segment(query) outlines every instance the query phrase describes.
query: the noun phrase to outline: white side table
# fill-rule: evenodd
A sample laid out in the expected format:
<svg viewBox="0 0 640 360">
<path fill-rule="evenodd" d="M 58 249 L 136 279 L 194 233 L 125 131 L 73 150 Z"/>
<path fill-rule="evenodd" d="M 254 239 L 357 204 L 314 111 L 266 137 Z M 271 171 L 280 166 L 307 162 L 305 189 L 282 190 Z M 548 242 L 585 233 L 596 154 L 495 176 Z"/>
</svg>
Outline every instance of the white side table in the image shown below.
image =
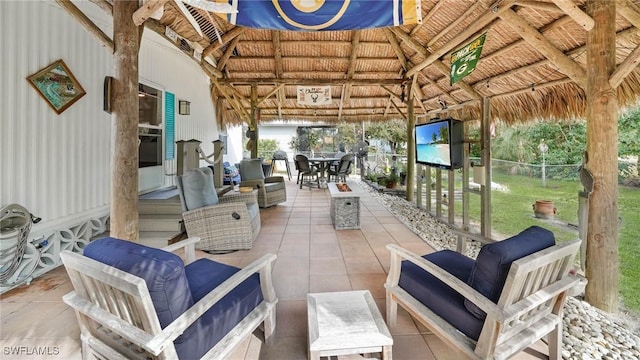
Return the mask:
<svg viewBox="0 0 640 360">
<path fill-rule="evenodd" d="M 382 353 L 382 360 L 391 360 L 393 340 L 370 292 L 367 290 L 363 291 L 328 292 L 308 294 L 309 357 L 312 360 L 318 360 L 324 356 L 332 356 L 354 354 Z"/>
</svg>

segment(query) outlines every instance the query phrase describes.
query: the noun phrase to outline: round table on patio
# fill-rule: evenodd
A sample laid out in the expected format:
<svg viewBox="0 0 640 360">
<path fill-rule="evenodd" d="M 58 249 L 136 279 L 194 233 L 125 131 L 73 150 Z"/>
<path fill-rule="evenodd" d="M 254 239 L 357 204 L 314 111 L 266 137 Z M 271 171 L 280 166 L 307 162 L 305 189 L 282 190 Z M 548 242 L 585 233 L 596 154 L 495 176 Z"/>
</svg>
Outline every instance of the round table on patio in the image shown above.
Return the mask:
<svg viewBox="0 0 640 360">
<path fill-rule="evenodd" d="M 311 164 L 318 163 L 320 166 L 319 170 L 320 170 L 319 180 L 321 189 L 327 187 L 327 179 L 325 175 L 328 165 L 335 161 L 340 161 L 341 158 L 331 157 L 309 157 L 308 159 Z"/>
</svg>

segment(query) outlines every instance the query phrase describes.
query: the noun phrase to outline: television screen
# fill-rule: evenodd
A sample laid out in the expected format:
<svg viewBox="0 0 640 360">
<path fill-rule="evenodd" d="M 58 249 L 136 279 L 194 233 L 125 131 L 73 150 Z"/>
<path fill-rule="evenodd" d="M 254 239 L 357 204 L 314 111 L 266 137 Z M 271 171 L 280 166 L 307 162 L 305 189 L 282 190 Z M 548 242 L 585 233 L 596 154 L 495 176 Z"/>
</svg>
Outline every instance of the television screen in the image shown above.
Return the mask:
<svg viewBox="0 0 640 360">
<path fill-rule="evenodd" d="M 416 162 L 421 164 L 444 169 L 453 169 L 462 167 L 463 150 L 462 146 L 463 142 L 463 129 L 461 121 L 452 119 L 443 119 L 421 124 L 415 126 L 415 138 Z"/>
</svg>

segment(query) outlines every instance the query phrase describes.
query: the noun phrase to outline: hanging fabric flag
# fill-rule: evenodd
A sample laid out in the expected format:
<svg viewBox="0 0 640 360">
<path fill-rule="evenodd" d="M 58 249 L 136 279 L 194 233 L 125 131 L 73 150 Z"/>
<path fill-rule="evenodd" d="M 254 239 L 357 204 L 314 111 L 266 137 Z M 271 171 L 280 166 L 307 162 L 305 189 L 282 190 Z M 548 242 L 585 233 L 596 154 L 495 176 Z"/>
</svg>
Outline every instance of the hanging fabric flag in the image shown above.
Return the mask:
<svg viewBox="0 0 640 360">
<path fill-rule="evenodd" d="M 331 104 L 331 86 L 297 86 L 297 100 L 298 104 L 303 105 L 326 105 Z"/>
<path fill-rule="evenodd" d="M 421 0 L 228 0 L 235 12 L 230 14 L 225 14 L 228 21 L 235 25 L 261 29 L 311 31 L 351 30 L 397 26 L 411 24 L 418 24 L 422 22 Z"/>
<path fill-rule="evenodd" d="M 460 49 L 452 53 L 451 58 L 451 62 L 450 85 L 451 85 L 473 72 L 480 57 L 483 45 L 486 37 L 486 32 L 479 37 Z"/>
</svg>

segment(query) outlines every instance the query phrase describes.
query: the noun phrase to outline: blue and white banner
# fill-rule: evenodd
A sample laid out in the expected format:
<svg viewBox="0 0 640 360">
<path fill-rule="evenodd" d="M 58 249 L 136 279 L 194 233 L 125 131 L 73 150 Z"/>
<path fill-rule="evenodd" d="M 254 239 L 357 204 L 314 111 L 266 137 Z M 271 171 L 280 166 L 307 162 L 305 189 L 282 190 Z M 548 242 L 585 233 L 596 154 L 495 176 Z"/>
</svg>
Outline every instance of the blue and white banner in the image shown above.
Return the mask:
<svg viewBox="0 0 640 360">
<path fill-rule="evenodd" d="M 422 23 L 421 0 L 227 0 L 237 12 L 226 15 L 228 21 L 235 25 L 261 29 L 311 31 L 350 30 L 387 27 Z"/>
</svg>

